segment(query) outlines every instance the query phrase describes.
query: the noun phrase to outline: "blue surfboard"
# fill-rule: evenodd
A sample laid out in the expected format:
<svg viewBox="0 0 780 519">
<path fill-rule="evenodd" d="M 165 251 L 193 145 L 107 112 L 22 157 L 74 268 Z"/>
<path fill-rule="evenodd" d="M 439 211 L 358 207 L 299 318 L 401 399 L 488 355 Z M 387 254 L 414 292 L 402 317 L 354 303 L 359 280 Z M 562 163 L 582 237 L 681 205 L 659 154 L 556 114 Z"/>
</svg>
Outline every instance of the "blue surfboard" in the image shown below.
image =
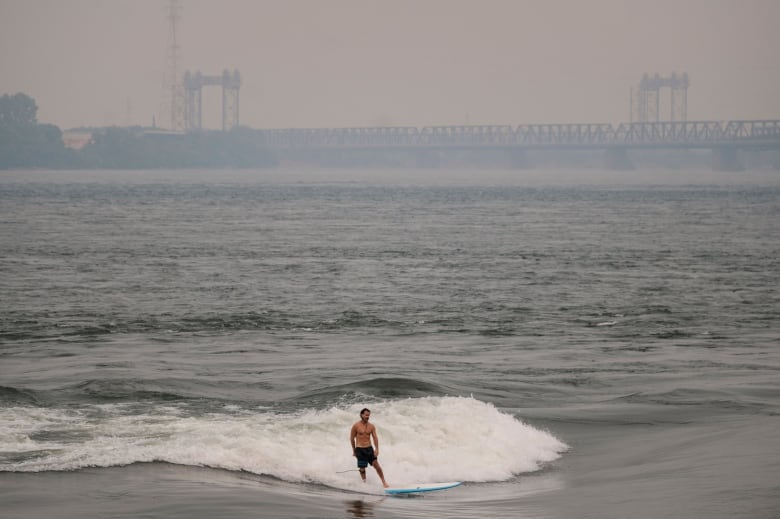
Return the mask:
<svg viewBox="0 0 780 519">
<path fill-rule="evenodd" d="M 393 487 L 384 489 L 385 493 L 391 495 L 408 494 L 428 492 L 444 490 L 459 486 L 463 482 L 447 482 L 443 483 L 414 484 L 406 487 Z"/>
</svg>

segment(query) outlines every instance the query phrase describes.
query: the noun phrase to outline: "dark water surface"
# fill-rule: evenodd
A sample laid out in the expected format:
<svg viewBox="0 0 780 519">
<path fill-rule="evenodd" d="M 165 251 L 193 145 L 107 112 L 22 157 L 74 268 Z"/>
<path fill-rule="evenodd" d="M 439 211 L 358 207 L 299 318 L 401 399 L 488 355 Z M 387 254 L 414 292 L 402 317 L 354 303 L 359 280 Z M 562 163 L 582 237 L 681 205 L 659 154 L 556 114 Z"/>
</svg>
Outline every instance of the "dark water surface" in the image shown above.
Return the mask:
<svg viewBox="0 0 780 519">
<path fill-rule="evenodd" d="M 0 172 L 0 498 L 4 517 L 527 517 L 531 518 L 642 517 L 770 518 L 780 516 L 780 231 L 780 173 L 755 171 L 727 174 L 705 171 L 563 172 L 290 170 L 269 171 L 111 172 Z M 373 471 L 366 486 L 360 483 L 347 444 L 349 428 L 363 406 L 370 406 L 380 435 L 382 465 L 391 484 L 462 480 L 464 486 L 414 499 L 385 498 Z"/>
</svg>

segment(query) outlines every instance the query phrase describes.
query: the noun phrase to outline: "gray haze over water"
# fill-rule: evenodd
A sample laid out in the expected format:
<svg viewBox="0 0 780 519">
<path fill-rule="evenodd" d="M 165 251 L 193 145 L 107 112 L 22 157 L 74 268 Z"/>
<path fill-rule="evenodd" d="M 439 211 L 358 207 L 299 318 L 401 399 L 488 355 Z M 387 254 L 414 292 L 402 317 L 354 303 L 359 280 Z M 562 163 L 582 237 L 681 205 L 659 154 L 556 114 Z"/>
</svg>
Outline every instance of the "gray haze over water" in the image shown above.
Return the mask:
<svg viewBox="0 0 780 519">
<path fill-rule="evenodd" d="M 775 51 L 780 47 L 780 3 L 773 0 L 664 0 L 649 2 L 634 0 L 489 0 L 485 1 L 443 0 L 414 1 L 342 0 L 317 1 L 191 0 L 181 2 L 179 72 L 190 70 L 212 75 L 237 68 L 242 73 L 241 123 L 254 127 L 347 127 L 352 126 L 627 122 L 630 90 L 645 73 L 689 73 L 691 81 L 688 98 L 688 120 L 771 119 L 780 117 L 780 69 Z M 168 35 L 165 0 L 0 0 L 0 94 L 21 91 L 37 99 L 40 120 L 63 127 L 150 124 L 166 125 L 163 93 Z M 220 128 L 220 91 L 204 89 L 204 125 Z"/>
</svg>

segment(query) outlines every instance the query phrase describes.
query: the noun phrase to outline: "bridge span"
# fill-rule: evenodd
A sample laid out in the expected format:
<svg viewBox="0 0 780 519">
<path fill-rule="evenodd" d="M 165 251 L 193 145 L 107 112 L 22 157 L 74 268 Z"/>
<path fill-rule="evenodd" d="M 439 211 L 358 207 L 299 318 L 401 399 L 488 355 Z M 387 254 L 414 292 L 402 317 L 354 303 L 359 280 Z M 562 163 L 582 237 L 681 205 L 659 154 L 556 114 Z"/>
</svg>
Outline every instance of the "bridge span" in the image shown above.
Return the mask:
<svg viewBox="0 0 780 519">
<path fill-rule="evenodd" d="M 262 143 L 269 148 L 281 151 L 322 151 L 333 150 L 356 151 L 375 151 L 388 150 L 426 152 L 449 150 L 502 150 L 520 154 L 529 150 L 606 150 L 608 164 L 620 169 L 630 164 L 626 152 L 637 149 L 710 149 L 716 154 L 713 164 L 716 169 L 739 169 L 737 152 L 744 150 L 780 149 L 780 120 L 736 120 L 729 121 L 642 122 L 613 124 L 564 124 L 504 125 L 479 125 L 404 127 L 311 128 L 267 129 L 259 131 Z"/>
</svg>

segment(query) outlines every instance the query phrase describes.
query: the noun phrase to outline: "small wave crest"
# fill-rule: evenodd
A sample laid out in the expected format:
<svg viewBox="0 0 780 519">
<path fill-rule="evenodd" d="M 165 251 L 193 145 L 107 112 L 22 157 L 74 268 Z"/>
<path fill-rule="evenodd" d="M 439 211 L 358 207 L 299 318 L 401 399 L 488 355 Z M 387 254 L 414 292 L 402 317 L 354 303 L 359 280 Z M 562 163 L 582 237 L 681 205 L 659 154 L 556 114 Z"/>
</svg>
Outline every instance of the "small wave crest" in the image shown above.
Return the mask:
<svg viewBox="0 0 780 519">
<path fill-rule="evenodd" d="M 11 387 L 0 386 L 0 400 L 3 404 L 18 405 L 39 405 L 39 400 L 36 394 L 29 390 L 24 390 Z"/>
<path fill-rule="evenodd" d="M 697 412 L 703 409 L 716 410 L 731 412 L 736 411 L 775 415 L 778 408 L 774 404 L 779 393 L 776 389 L 772 390 L 763 390 L 759 387 L 749 388 L 724 388 L 719 389 L 681 388 L 661 392 L 633 393 L 620 398 L 623 402 L 666 406 L 678 408 L 696 408 Z"/>
<path fill-rule="evenodd" d="M 433 383 L 402 377 L 381 377 L 364 381 L 333 386 L 305 393 L 296 397 L 295 401 L 306 403 L 324 403 L 334 401 L 349 401 L 357 399 L 380 400 L 395 398 L 410 398 L 428 396 L 442 396 L 448 393 L 445 387 Z"/>
<path fill-rule="evenodd" d="M 168 383 L 152 382 L 144 380 L 123 379 L 115 380 L 95 379 L 81 383 L 73 387 L 71 391 L 79 393 L 81 398 L 85 397 L 103 402 L 114 401 L 142 401 L 146 400 L 161 401 L 173 401 L 186 399 L 185 390 L 180 385 L 173 382 Z"/>
</svg>

